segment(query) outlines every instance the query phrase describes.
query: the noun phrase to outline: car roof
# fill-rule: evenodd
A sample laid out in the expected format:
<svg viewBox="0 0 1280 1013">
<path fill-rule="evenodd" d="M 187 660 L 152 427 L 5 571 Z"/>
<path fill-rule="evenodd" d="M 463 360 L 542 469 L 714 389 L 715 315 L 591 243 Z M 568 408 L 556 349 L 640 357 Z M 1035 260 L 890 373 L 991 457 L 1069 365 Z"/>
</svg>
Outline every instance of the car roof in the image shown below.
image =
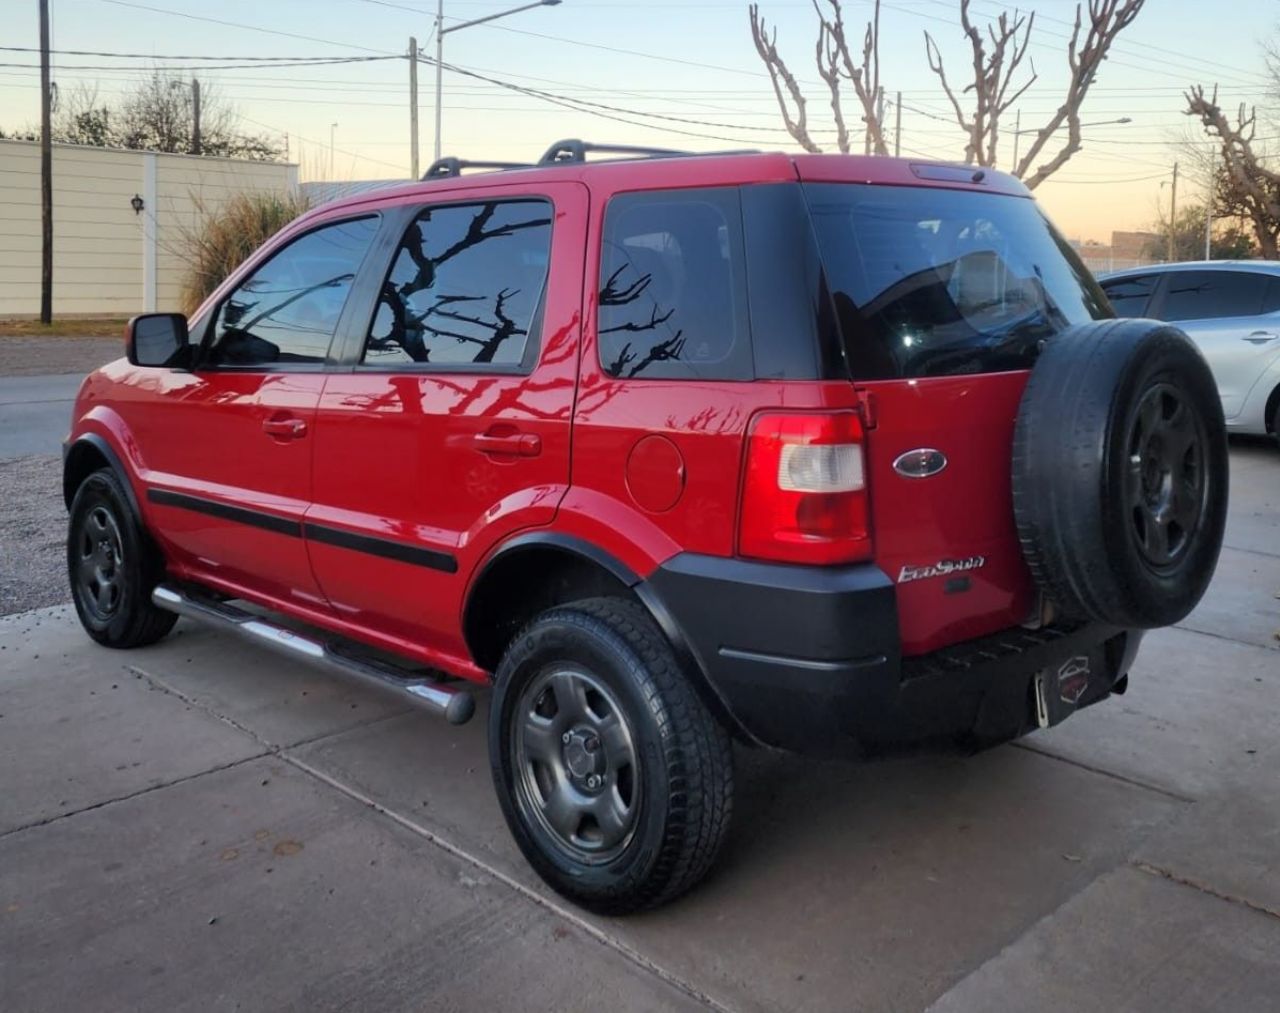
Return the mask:
<svg viewBox="0 0 1280 1013">
<path fill-rule="evenodd" d="M 623 191 L 794 181 L 836 181 L 974 191 L 1028 197 L 1030 193 L 1018 178 L 994 169 L 950 163 L 884 157 L 834 154 L 791 155 L 779 152 L 747 152 L 743 153 L 678 154 L 655 157 L 566 162 L 420 180 L 352 195 L 320 206 L 303 217 L 307 222 L 384 203 L 401 203 L 407 198 L 446 198 L 453 192 L 517 185 L 532 188 L 554 182 L 577 181 L 605 197 Z"/>
<path fill-rule="evenodd" d="M 1101 281 L 1108 281 L 1155 274 L 1183 272 L 1192 270 L 1203 271 L 1220 271 L 1229 270 L 1280 276 L 1280 261 L 1264 260 L 1215 260 L 1213 261 L 1191 261 L 1149 265 L 1104 273 L 1099 276 Z"/>
</svg>

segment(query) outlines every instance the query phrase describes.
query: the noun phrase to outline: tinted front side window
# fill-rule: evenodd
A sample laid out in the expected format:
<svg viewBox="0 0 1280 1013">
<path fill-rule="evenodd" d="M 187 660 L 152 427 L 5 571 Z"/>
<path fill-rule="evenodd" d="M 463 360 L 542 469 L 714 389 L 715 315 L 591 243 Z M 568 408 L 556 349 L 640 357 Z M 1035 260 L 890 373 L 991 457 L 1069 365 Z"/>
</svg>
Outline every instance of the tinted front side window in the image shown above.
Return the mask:
<svg viewBox="0 0 1280 1013">
<path fill-rule="evenodd" d="M 257 365 L 324 362 L 358 269 L 379 226 L 376 216 L 325 225 L 289 243 L 243 281 L 220 306 L 214 322 L 213 341 L 208 358 L 211 363 L 226 365 Z"/>
<path fill-rule="evenodd" d="M 537 346 L 536 332 L 548 270 L 552 220 L 552 205 L 541 199 L 433 207 L 421 214 L 408 229 L 381 292 L 364 352 L 365 365 L 431 364 L 519 367 Z"/>
<path fill-rule="evenodd" d="M 622 378 L 747 379 L 753 376 L 747 306 L 739 193 L 730 187 L 686 191 L 627 194 L 613 198 L 606 211 L 600 274 L 598 329 L 601 365 L 609 375 Z"/>
<path fill-rule="evenodd" d="M 1268 280 L 1267 275 L 1223 270 L 1219 271 L 1178 271 L 1170 272 L 1160 315 L 1165 320 L 1178 321 L 1258 315 L 1262 310 L 1263 297 Z"/>
<path fill-rule="evenodd" d="M 1159 279 L 1159 275 L 1144 275 L 1103 281 L 1101 284 L 1117 316 L 1131 318 L 1144 316 Z"/>
<path fill-rule="evenodd" d="M 809 183 L 805 189 L 850 366 L 856 378 L 869 379 L 973 373 L 1029 368 L 1042 341 L 1076 323 L 1111 315 L 1105 297 L 1073 251 L 1029 199 L 978 192 L 931 188 Z"/>
</svg>

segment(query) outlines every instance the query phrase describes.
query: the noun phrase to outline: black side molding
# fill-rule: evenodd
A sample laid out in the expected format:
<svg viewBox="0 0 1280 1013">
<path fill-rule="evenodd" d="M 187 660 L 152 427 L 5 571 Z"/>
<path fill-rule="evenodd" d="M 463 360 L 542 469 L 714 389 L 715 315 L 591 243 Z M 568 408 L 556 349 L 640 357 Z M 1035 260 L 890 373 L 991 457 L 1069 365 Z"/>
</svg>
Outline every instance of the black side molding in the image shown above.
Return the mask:
<svg viewBox="0 0 1280 1013">
<path fill-rule="evenodd" d="M 305 523 L 267 512 L 170 490 L 152 488 L 147 491 L 148 500 L 156 504 L 184 509 L 259 528 L 295 538 L 305 537 L 314 541 L 452 574 L 458 570 L 457 560 L 452 554 L 400 541 L 360 534 L 309 522 Z"/>
<path fill-rule="evenodd" d="M 302 531 L 299 522 L 268 513 L 174 491 L 152 488 L 147 491 L 148 501 L 161 505 L 180 508 L 294 537 L 301 537 Z"/>
<path fill-rule="evenodd" d="M 459 567 L 456 558 L 451 554 L 398 541 L 359 534 L 308 522 L 303 524 L 303 532 L 306 538 L 319 542 L 364 553 L 437 570 L 448 573 L 455 573 Z"/>
</svg>

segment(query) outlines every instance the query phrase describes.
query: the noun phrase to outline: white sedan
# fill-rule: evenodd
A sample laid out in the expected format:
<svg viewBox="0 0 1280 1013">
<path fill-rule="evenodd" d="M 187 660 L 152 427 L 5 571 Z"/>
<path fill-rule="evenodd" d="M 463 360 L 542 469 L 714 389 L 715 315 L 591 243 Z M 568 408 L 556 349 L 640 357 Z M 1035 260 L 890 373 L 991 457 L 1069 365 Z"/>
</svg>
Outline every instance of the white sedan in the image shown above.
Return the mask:
<svg viewBox="0 0 1280 1013">
<path fill-rule="evenodd" d="M 1228 428 L 1231 432 L 1280 435 L 1280 261 L 1212 261 L 1153 265 L 1110 274 L 1099 280 L 1118 316 L 1151 318 L 1173 322 L 1193 339 L 1206 358 L 1215 376 Z"/>
</svg>

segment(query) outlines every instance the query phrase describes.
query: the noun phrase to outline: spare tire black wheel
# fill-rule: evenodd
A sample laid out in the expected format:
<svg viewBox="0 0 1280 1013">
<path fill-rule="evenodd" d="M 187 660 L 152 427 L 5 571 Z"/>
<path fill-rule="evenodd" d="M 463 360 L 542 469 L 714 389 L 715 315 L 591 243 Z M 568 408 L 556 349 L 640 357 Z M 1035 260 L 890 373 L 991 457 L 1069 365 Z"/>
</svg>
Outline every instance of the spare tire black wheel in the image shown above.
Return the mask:
<svg viewBox="0 0 1280 1013">
<path fill-rule="evenodd" d="M 1210 369 L 1195 345 L 1177 328 L 1147 319 L 1098 321 L 1068 329 L 1045 344 L 1025 388 L 1015 426 L 1012 481 L 1014 513 L 1023 554 L 1041 590 L 1065 613 L 1121 627 L 1152 628 L 1179 622 L 1198 604 L 1212 576 L 1221 546 L 1227 506 L 1228 464 L 1225 425 L 1220 401 Z"/>
</svg>

